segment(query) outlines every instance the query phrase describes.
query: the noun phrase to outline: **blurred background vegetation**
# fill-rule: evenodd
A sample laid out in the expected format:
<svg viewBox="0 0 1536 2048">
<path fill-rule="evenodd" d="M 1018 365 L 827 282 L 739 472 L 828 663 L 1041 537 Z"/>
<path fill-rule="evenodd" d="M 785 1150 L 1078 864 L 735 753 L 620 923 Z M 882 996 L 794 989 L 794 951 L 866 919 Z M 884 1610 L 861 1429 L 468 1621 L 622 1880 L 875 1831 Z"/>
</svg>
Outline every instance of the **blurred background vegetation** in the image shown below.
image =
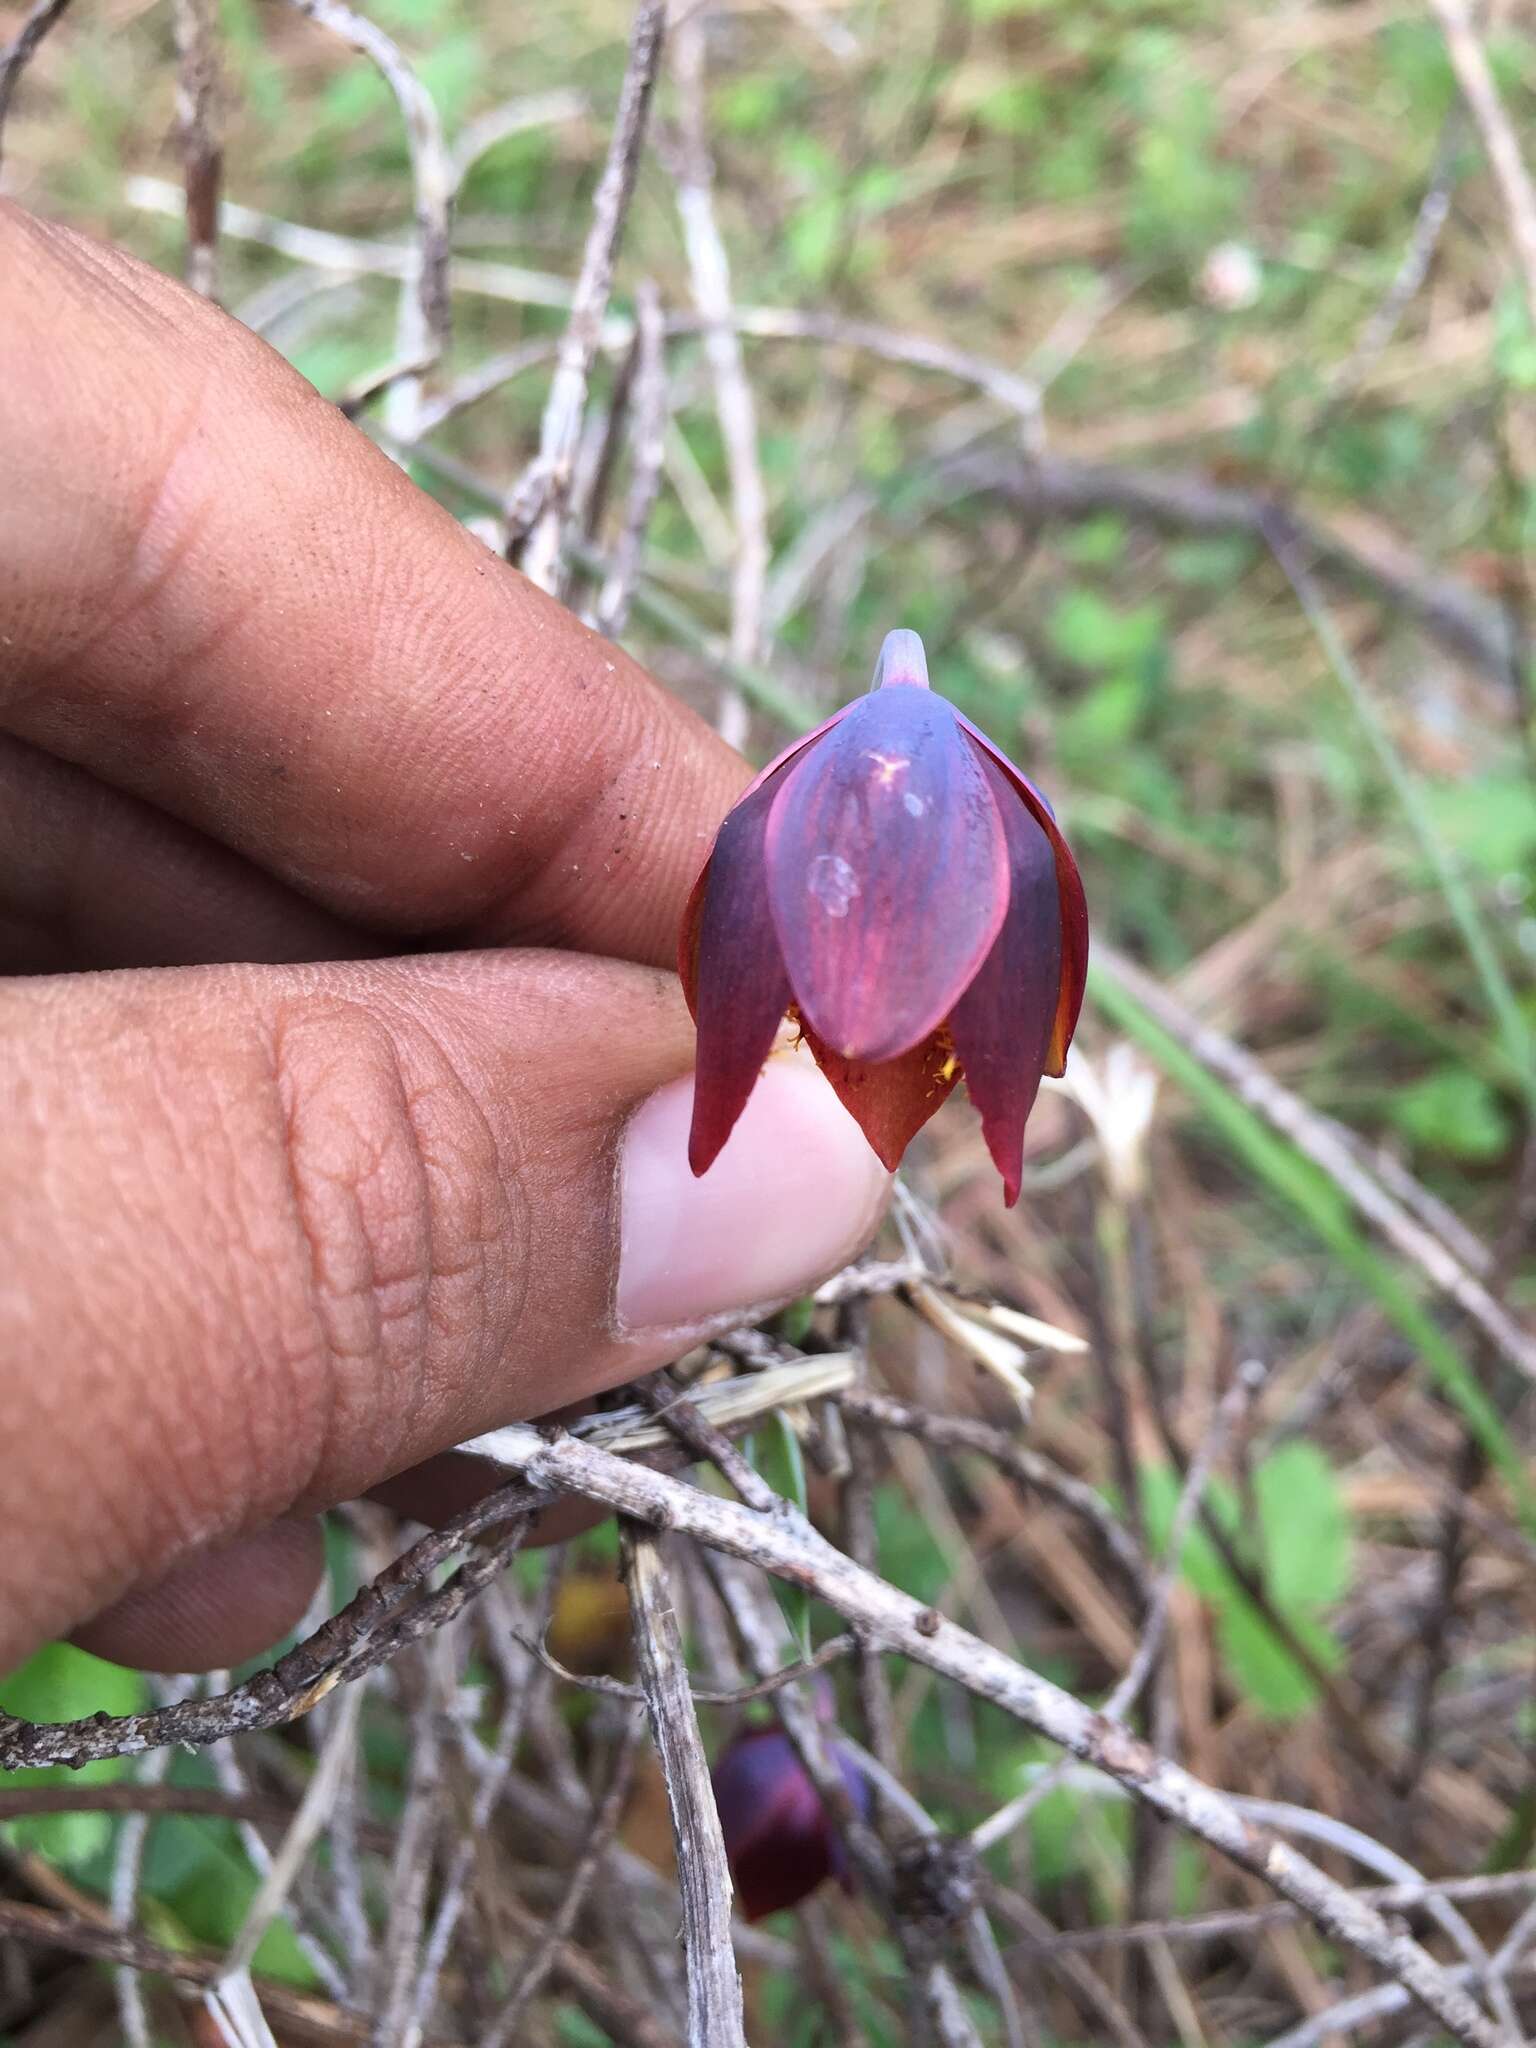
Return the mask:
<svg viewBox="0 0 1536 2048">
<path fill-rule="evenodd" d="M 760 667 L 807 719 L 864 686 L 881 635 L 899 622 L 924 634 L 934 679 L 1050 792 L 1078 851 L 1097 930 L 1312 1109 L 1341 1123 L 1370 1174 L 1412 1173 L 1428 1226 L 1529 1314 L 1536 879 L 1529 563 L 1536 522 L 1536 350 L 1501 205 L 1431 12 L 1416 1 L 722 0 L 708 9 L 706 98 L 718 218 L 740 307 L 808 310 L 835 323 L 818 339 L 745 338 L 771 544 Z M 1105 1492 L 1156 1554 L 1188 1460 L 1239 1357 L 1268 1367 L 1251 1425 L 1186 1552 L 1152 1725 L 1203 1776 L 1354 1822 L 1432 1874 L 1500 1872 L 1534 1860 L 1536 1668 L 1527 1496 L 1530 1386 L 1371 1232 L 1339 1188 L 1118 978 L 1098 978 L 1080 1042 L 1088 1083 L 1041 1098 L 1022 1205 L 1005 1213 L 968 1107 L 953 1104 L 913 1151 L 912 1186 L 940 1215 L 962 1279 L 1090 1340 L 1092 1355 L 1043 1360 L 1029 1441 Z M 227 197 L 254 214 L 220 242 L 222 301 L 338 399 L 392 360 L 399 286 L 388 276 L 294 263 L 272 221 L 398 246 L 410 228 L 410 174 L 398 112 L 373 67 L 273 0 L 221 0 Z M 612 0 L 487 10 L 467 0 L 376 0 L 455 135 L 515 98 L 527 116 L 471 162 L 459 204 L 453 345 L 440 385 L 499 352 L 559 336 L 622 72 L 629 10 Z M 171 15 L 148 0 L 76 0 L 20 86 L 7 129 L 6 191 L 174 270 L 181 266 Z M 963 1463 L 940 1471 L 909 1444 L 878 1493 L 882 1565 L 895 1580 L 1090 1698 L 1111 1686 L 1135 1639 L 1074 1524 Z M 721 700 L 733 531 L 726 453 L 699 341 L 672 341 L 665 473 L 626 643 L 709 717 Z M 1058 1928 L 1256 1904 L 1259 1890 L 1184 1843 L 1161 1845 L 1074 1777 L 990 1861 Z M 1353 1982 L 1345 1959 L 1288 1923 L 1179 1949 L 1167 1973 L 1093 1955 L 1146 2041 L 1257 2042 Z M 941 1821 L 968 1825 L 1037 1775 L 1047 1747 L 912 1669 L 896 1691 L 914 1784 Z M 178 1817 L 155 1824 L 140 1897 L 143 1925 L 171 1945 L 227 1942 L 256 1881 L 233 1825 Z M 537 446 L 547 358 L 446 421 L 414 473 L 461 516 L 491 519 Z M 673 180 L 648 150 L 624 244 L 614 311 L 649 277 L 670 311 L 692 303 Z M 911 1316 L 880 1310 L 877 1354 L 893 1386 L 1008 1422 L 1007 1401 Z M 568 1661 L 620 1670 L 625 1630 L 601 1533 L 572 1556 L 556 1611 Z M 0 1689 L 9 1709 L 48 1719 L 145 1700 L 145 1681 L 58 1648 Z M 0 1827 L 13 1858 L 100 1897 L 122 1820 L 78 1813 Z M 831 1901 L 836 1950 L 865 2039 L 905 2039 L 894 1961 L 858 1902 Z M 1515 135 L 1536 137 L 1536 9 L 1493 6 L 1486 48 Z M 797 1973 L 758 1968 L 750 1986 L 761 2038 L 834 2039 Z M 1019 1959 L 1051 2041 L 1110 2037 L 1056 1975 Z M 406 1738 L 381 1701 L 367 1735 L 374 1812 L 398 1812 Z M 973 374 L 892 359 L 846 322 L 965 352 Z M 75 2034 L 18 2027 L 16 2043 L 111 2038 L 115 2021 L 75 1975 Z M 553 1991 L 526 2038 L 575 2044 L 608 2037 Z M 1023 423 L 986 365 L 1044 387 L 1038 436 Z M 313 1972 L 281 1924 L 258 1966 L 304 1984 Z M 765 759 L 784 734 L 748 671 L 752 750 Z M 666 1855 L 644 1787 L 626 1838 Z M 1274 556 L 1274 536 L 1294 539 L 1304 603 Z M 594 379 L 600 416 L 625 355 L 615 346 Z M 178 1757 L 174 1777 L 206 1783 L 211 1765 Z M 302 1775 L 303 1733 L 274 1764 Z M 339 1582 L 357 1568 L 339 1528 Z"/>
</svg>

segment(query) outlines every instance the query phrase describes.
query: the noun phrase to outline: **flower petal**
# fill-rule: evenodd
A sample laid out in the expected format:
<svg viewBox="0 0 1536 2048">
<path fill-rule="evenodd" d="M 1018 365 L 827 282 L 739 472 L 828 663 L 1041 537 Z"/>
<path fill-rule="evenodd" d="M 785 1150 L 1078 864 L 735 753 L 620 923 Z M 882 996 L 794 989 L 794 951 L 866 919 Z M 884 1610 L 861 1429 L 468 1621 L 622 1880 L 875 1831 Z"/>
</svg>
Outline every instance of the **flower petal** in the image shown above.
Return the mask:
<svg viewBox="0 0 1536 2048">
<path fill-rule="evenodd" d="M 1005 1203 L 1012 1207 L 1020 1191 L 1024 1131 L 1050 1051 L 1062 983 L 1062 918 L 1054 849 L 1050 838 L 998 767 L 984 756 L 981 763 L 997 802 L 1007 838 L 1010 858 L 1010 901 L 1001 929 L 986 960 L 950 1016 L 950 1030 L 990 1153 L 1005 1182 Z"/>
<path fill-rule="evenodd" d="M 684 916 L 678 969 L 698 1030 L 695 1088 L 689 1150 L 691 1171 L 702 1176 L 722 1149 L 757 1080 L 790 1001 L 789 984 L 768 903 L 764 845 L 767 822 L 777 790 L 777 780 L 768 780 L 739 802 L 724 821 Z"/>
<path fill-rule="evenodd" d="M 947 1098 L 961 1075 L 946 1029 L 941 1028 L 915 1047 L 889 1061 L 873 1063 L 848 1060 L 830 1048 L 802 1018 L 801 1028 L 804 1039 L 840 1100 L 859 1125 L 873 1150 L 890 1171 L 895 1171 L 910 1141 Z"/>
<path fill-rule="evenodd" d="M 790 984 L 803 1019 L 844 1059 L 868 1064 L 889 1060 L 921 1044 L 946 1016 L 990 950 L 1007 904 L 1007 848 L 995 800 L 949 703 L 928 690 L 880 689 L 852 703 L 841 720 L 787 767 L 770 810 L 766 843 L 769 899 Z"/>
<path fill-rule="evenodd" d="M 878 656 L 871 685 L 872 690 L 893 685 L 907 685 L 927 689 L 930 685 L 925 650 L 919 634 L 907 629 L 897 629 L 886 636 Z"/>
<path fill-rule="evenodd" d="M 1089 938 L 1086 900 L 1074 856 L 1058 828 L 1049 802 L 995 744 L 962 714 L 956 713 L 959 723 L 1007 779 L 1050 840 L 1054 854 L 1061 915 L 1062 941 L 1061 987 L 1044 1072 L 1058 1078 L 1062 1074 L 1082 1005 L 1086 984 Z"/>
</svg>

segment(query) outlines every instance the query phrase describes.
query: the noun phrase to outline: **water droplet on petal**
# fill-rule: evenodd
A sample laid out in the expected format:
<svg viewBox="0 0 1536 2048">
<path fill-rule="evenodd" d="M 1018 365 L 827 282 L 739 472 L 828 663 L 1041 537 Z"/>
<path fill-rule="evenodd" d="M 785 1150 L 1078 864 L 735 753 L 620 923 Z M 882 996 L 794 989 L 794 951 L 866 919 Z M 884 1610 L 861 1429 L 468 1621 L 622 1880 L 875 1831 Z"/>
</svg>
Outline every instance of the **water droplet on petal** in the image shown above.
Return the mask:
<svg viewBox="0 0 1536 2048">
<path fill-rule="evenodd" d="M 862 892 L 858 879 L 849 863 L 841 855 L 821 854 L 811 864 L 807 878 L 808 891 L 829 915 L 839 918 L 846 917 L 852 903 Z"/>
<path fill-rule="evenodd" d="M 924 798 L 911 791 L 906 791 L 903 796 L 903 804 L 906 811 L 910 816 L 917 818 L 924 815 L 928 807 Z"/>
</svg>

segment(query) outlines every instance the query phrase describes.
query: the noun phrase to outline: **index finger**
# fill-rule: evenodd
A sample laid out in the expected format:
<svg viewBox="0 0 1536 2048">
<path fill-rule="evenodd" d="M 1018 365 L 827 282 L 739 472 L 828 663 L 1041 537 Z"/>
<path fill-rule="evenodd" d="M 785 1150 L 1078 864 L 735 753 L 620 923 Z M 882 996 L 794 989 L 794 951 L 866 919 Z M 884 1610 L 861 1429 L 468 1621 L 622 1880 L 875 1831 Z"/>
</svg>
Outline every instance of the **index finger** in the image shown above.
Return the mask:
<svg viewBox="0 0 1536 2048">
<path fill-rule="evenodd" d="M 328 909 L 385 932 L 533 940 L 647 961 L 670 961 L 680 911 L 713 829 L 744 780 L 740 759 L 630 659 L 505 565 L 423 492 L 258 338 L 177 284 L 116 251 L 0 204 L 0 478 L 0 725 L 216 836 Z"/>
</svg>

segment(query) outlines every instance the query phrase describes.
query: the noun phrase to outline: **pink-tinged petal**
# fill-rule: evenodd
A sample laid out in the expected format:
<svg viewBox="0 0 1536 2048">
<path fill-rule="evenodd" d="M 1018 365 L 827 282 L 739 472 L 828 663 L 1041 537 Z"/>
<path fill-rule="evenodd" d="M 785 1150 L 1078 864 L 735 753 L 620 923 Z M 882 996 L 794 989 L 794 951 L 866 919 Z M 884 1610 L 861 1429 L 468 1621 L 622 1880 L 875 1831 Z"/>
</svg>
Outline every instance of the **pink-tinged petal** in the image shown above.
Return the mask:
<svg viewBox="0 0 1536 2048">
<path fill-rule="evenodd" d="M 680 929 L 678 960 L 678 971 L 691 1012 L 697 1018 L 697 978 L 700 932 L 708 878 L 715 846 L 732 816 L 777 778 L 782 770 L 814 741 L 840 721 L 849 707 L 844 706 L 808 733 L 790 744 L 754 777 L 723 822 L 699 872 L 687 903 Z"/>
<path fill-rule="evenodd" d="M 872 690 L 893 685 L 905 685 L 928 689 L 930 685 L 925 651 L 920 637 L 909 629 L 899 629 L 887 634 L 878 656 L 871 686 Z"/>
<path fill-rule="evenodd" d="M 1048 835 L 998 768 L 983 756 L 983 764 L 1002 816 L 1010 854 L 1010 902 L 1002 927 L 986 961 L 951 1013 L 950 1029 L 972 1101 L 979 1112 L 988 1149 L 1004 1181 L 1006 1206 L 1016 1202 L 1021 1184 L 1024 1130 L 1050 1051 L 1061 986 L 1062 922 L 1054 849 Z"/>
<path fill-rule="evenodd" d="M 765 832 L 777 785 L 770 780 L 736 805 L 723 823 L 685 915 L 678 968 L 698 1029 L 694 1101 L 688 1158 L 693 1172 L 702 1176 L 722 1149 L 757 1080 L 790 1001 L 789 984 L 768 904 L 764 851 Z"/>
<path fill-rule="evenodd" d="M 894 1173 L 910 1141 L 951 1093 L 961 1074 L 947 1030 L 942 1027 L 917 1046 L 891 1060 L 873 1064 L 848 1060 L 835 1052 L 802 1020 L 801 1031 L 820 1068 L 884 1165 Z"/>
<path fill-rule="evenodd" d="M 1055 860 L 1062 933 L 1062 965 L 1060 990 L 1044 1071 L 1055 1078 L 1063 1073 L 1069 1048 L 1079 1017 L 1085 993 L 1089 944 L 1088 916 L 1085 896 L 1075 858 L 1060 831 L 1048 801 L 989 738 L 960 713 L 956 713 L 959 723 L 1003 774 L 1044 831 L 1051 844 Z"/>
<path fill-rule="evenodd" d="M 1007 849 L 1000 817 L 985 776 L 947 701 L 927 690 L 880 689 L 852 704 L 839 722 L 788 766 L 771 804 L 766 841 L 769 902 L 794 997 L 804 1021 L 843 1059 L 871 1064 L 888 1061 L 922 1043 L 940 1024 L 988 954 L 1007 904 Z"/>
</svg>

